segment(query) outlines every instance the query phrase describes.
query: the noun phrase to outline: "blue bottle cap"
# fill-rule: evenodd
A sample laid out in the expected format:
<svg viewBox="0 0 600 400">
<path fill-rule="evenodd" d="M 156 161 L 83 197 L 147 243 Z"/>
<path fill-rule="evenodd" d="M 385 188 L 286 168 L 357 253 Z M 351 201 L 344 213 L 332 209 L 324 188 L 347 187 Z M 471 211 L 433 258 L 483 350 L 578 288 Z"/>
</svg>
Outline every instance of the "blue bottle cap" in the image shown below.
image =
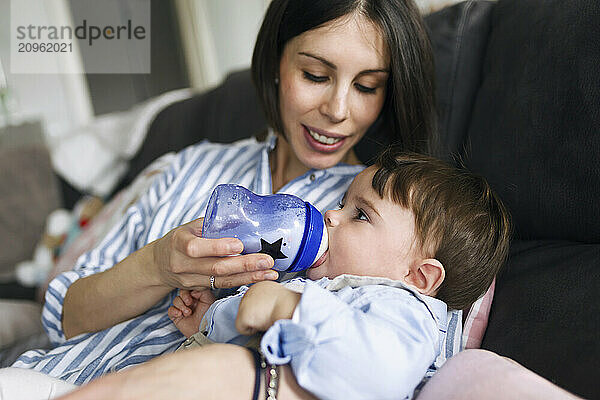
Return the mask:
<svg viewBox="0 0 600 400">
<path fill-rule="evenodd" d="M 324 253 L 328 246 L 328 237 L 324 223 L 323 215 L 313 206 L 309 203 L 305 201 L 306 209 L 306 217 L 304 233 L 298 254 L 286 272 L 294 272 L 303 270 L 308 268 Z"/>
</svg>

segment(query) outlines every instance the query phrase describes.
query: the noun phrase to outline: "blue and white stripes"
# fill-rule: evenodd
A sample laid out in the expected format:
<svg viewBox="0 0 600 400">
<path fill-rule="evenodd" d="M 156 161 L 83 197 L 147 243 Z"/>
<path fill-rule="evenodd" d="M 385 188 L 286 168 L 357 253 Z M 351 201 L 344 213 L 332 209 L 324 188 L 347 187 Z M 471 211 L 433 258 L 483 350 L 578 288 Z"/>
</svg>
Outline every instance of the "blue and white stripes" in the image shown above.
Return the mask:
<svg viewBox="0 0 600 400">
<path fill-rule="evenodd" d="M 98 247 L 80 257 L 73 271 L 63 273 L 50 283 L 42 316 L 42 322 L 51 340 L 58 346 L 49 352 L 34 350 L 23 354 L 13 366 L 34 369 L 76 384 L 83 384 L 103 374 L 141 363 L 161 354 L 174 351 L 184 338 L 167 317 L 167 309 L 172 301 L 175 291 L 142 315 L 100 332 L 81 335 L 66 341 L 61 324 L 62 306 L 67 290 L 77 279 L 107 270 L 136 250 L 161 237 L 177 226 L 203 216 L 211 192 L 219 183 L 234 183 L 242 185 L 259 194 L 271 194 L 271 178 L 267 153 L 275 146 L 275 137 L 271 134 L 265 143 L 250 139 L 227 145 L 204 142 L 187 148 L 174 157 L 173 162 L 162 169 L 162 173 L 157 175 L 148 191 L 128 210 L 119 224 L 112 229 Z M 311 170 L 284 186 L 280 192 L 294 194 L 307 201 L 323 212 L 336 206 L 355 175 L 362 170 L 361 166 L 339 165 L 325 170 Z"/>
</svg>

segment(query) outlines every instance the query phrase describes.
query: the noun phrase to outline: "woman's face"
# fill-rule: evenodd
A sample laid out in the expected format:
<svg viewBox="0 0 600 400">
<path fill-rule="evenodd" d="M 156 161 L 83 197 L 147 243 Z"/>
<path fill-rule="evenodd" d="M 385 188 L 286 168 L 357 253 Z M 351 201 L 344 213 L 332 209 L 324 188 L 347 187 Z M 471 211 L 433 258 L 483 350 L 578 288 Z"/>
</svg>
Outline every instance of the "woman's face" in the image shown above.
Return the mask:
<svg viewBox="0 0 600 400">
<path fill-rule="evenodd" d="M 285 46 L 280 63 L 279 106 L 286 137 L 291 149 L 289 162 L 296 162 L 305 167 L 320 169 L 331 167 L 342 161 L 348 162 L 353 147 L 364 135 L 369 126 L 376 120 L 383 106 L 389 70 L 389 63 L 384 42 L 377 28 L 368 20 L 360 15 L 351 14 L 335 20 L 293 38 Z"/>
</svg>

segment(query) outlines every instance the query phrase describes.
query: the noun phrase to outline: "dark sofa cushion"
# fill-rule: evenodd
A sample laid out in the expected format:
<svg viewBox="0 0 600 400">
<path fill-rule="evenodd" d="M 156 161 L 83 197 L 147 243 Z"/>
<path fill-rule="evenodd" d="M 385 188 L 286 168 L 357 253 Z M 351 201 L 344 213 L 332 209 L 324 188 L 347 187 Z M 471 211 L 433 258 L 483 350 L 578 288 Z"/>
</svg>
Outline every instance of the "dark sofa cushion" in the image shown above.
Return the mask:
<svg viewBox="0 0 600 400">
<path fill-rule="evenodd" d="M 600 324 L 600 303 L 597 296 L 600 291 L 600 244 L 584 244 L 561 241 L 516 241 L 512 245 L 508 264 L 502 275 L 497 278 L 496 290 L 482 347 L 513 359 L 569 391 L 588 398 L 600 398 L 600 386 L 595 378 L 598 374 L 597 368 L 600 357 L 600 347 L 598 343 L 598 328 Z"/>
<path fill-rule="evenodd" d="M 157 158 L 170 151 L 178 151 L 192 144 L 197 143 L 205 139 L 216 142 L 229 143 L 240 139 L 249 137 L 266 129 L 266 120 L 262 111 L 250 74 L 250 69 L 232 73 L 219 85 L 213 89 L 196 95 L 188 99 L 173 104 L 161 111 L 152 123 L 142 146 L 130 162 L 129 170 L 114 192 L 126 187 L 144 168 Z"/>
<path fill-rule="evenodd" d="M 454 155 L 462 152 L 462 145 L 465 139 L 465 133 L 468 127 L 475 96 L 480 85 L 481 73 L 490 27 L 490 22 L 494 1 L 475 1 L 471 0 L 459 3 L 426 16 L 425 21 L 427 25 L 435 59 L 436 85 L 436 96 L 438 112 L 438 127 L 442 146 L 440 157 L 449 160 L 453 160 Z"/>
<path fill-rule="evenodd" d="M 469 167 L 487 177 L 507 204 L 514 218 L 517 237 L 529 239 L 561 239 L 600 244 L 600 208 L 597 203 L 600 192 L 600 77 L 598 64 L 600 57 L 600 2 L 596 0 L 500 0 L 494 10 L 481 87 L 477 96 L 466 144 Z"/>
</svg>

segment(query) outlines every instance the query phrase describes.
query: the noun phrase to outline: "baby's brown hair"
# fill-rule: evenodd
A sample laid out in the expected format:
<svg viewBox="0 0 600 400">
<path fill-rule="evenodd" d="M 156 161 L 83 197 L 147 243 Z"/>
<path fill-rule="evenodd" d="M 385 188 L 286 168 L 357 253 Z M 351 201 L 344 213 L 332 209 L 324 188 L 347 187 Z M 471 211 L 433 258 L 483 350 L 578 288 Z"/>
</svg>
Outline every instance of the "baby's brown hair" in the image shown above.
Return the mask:
<svg viewBox="0 0 600 400">
<path fill-rule="evenodd" d="M 454 309 L 464 309 L 484 294 L 506 260 L 512 228 L 508 211 L 484 178 L 468 171 L 464 168 L 457 168 L 437 159 L 423 155 L 398 151 L 389 147 L 378 158 L 375 164 L 378 168 L 372 180 L 372 186 L 382 199 L 385 195 L 392 201 L 413 212 L 415 219 L 415 233 L 424 256 L 437 259 L 445 267 L 445 278 L 435 296 Z"/>
</svg>

